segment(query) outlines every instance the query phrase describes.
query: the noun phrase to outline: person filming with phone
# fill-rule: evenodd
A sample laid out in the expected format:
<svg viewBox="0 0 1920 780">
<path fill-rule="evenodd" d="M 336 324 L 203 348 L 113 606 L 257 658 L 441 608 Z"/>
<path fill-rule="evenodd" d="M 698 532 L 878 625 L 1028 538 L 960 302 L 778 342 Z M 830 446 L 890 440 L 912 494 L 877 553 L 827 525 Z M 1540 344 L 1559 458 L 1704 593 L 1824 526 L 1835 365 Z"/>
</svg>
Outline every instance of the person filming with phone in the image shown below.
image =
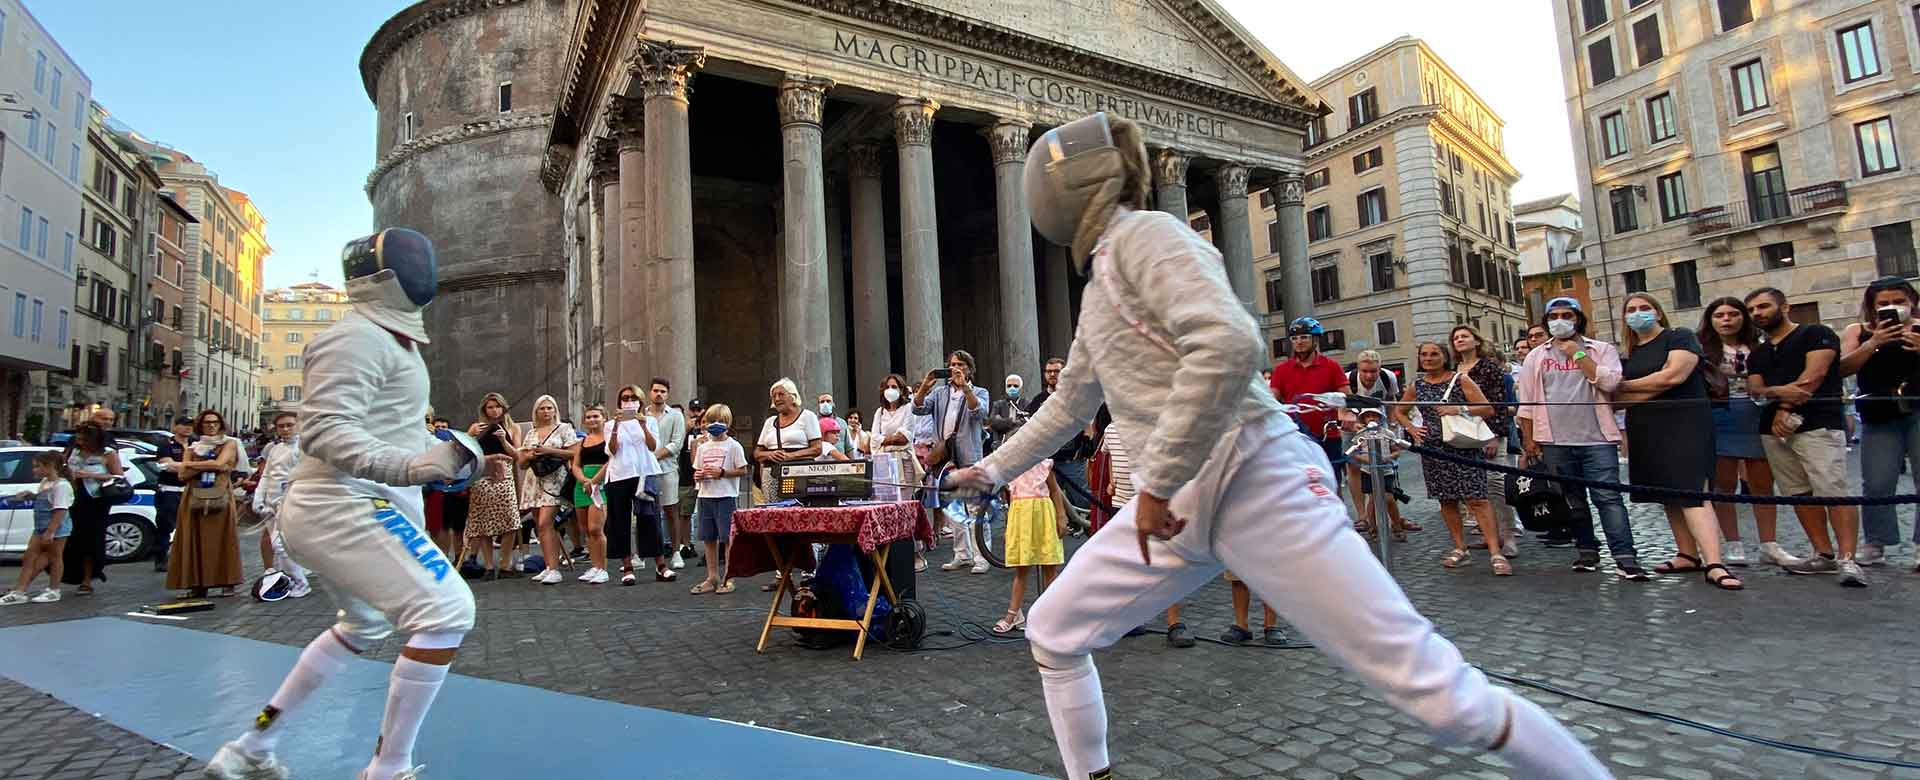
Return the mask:
<svg viewBox="0 0 1920 780">
<path fill-rule="evenodd" d="M 1890 276 L 1872 282 L 1865 290 L 1860 322 L 1849 325 L 1842 335 L 1840 375 L 1857 377 L 1859 394 L 1870 397 L 1899 397 L 1920 394 L 1920 326 L 1914 323 L 1914 310 L 1920 306 L 1920 295 L 1912 284 L 1902 278 Z M 1920 417 L 1912 401 L 1862 399 L 1855 404 L 1861 420 L 1863 494 L 1871 498 L 1895 494 L 1904 462 L 1920 474 Z M 1888 548 L 1898 549 L 1901 542 L 1899 524 L 1894 505 L 1867 506 L 1861 511 L 1864 539 L 1854 558 L 1862 566 L 1883 564 Z M 1920 541 L 1920 520 L 1916 520 L 1915 538 Z"/>
<path fill-rule="evenodd" d="M 930 488 L 924 492 L 923 504 L 932 512 L 935 528 L 942 527 L 946 519 L 941 509 L 944 501 L 934 489 L 941 467 L 950 464 L 957 468 L 971 466 L 981 458 L 983 445 L 982 427 L 989 407 L 989 392 L 972 384 L 975 361 L 965 350 L 956 350 L 949 354 L 946 368 L 929 371 L 913 395 L 913 414 L 930 416 L 935 424 L 936 440 L 926 464 Z M 940 568 L 949 571 L 970 567 L 973 574 L 985 573 L 989 565 L 973 548 L 971 533 L 957 527 L 954 531 L 954 559 Z"/>
</svg>

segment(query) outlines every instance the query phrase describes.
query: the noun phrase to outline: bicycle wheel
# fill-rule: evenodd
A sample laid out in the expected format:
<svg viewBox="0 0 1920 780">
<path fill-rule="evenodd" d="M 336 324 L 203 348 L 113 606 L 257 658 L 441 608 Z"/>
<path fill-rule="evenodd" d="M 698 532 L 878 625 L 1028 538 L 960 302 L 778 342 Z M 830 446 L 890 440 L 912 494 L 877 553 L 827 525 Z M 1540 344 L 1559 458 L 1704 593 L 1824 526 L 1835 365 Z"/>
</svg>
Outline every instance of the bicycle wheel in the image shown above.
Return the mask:
<svg viewBox="0 0 1920 780">
<path fill-rule="evenodd" d="M 979 555 L 996 568 L 1006 568 L 1005 555 L 1005 541 L 1007 525 L 1007 508 L 1005 503 L 990 495 L 969 501 L 969 511 L 976 514 L 971 523 L 971 530 L 976 551 Z"/>
</svg>

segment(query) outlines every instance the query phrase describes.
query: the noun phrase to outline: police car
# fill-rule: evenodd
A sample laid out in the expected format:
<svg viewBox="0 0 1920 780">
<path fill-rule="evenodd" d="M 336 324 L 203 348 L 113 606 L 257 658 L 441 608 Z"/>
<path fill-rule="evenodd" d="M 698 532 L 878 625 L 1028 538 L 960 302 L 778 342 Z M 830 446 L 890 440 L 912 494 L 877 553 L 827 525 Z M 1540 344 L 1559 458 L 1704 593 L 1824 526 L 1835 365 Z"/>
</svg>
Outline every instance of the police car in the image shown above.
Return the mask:
<svg viewBox="0 0 1920 780">
<path fill-rule="evenodd" d="M 111 508 L 106 533 L 106 554 L 110 563 L 124 563 L 149 557 L 158 541 L 155 519 L 155 492 L 158 466 L 153 457 L 131 449 L 121 449 L 120 458 L 127 467 L 126 478 L 136 491 L 132 498 Z M 33 500 L 16 500 L 16 493 L 35 490 L 39 481 L 33 476 L 31 461 L 35 454 L 48 451 L 59 452 L 57 447 L 16 446 L 0 448 L 0 558 L 17 559 L 24 554 L 33 531 Z"/>
</svg>

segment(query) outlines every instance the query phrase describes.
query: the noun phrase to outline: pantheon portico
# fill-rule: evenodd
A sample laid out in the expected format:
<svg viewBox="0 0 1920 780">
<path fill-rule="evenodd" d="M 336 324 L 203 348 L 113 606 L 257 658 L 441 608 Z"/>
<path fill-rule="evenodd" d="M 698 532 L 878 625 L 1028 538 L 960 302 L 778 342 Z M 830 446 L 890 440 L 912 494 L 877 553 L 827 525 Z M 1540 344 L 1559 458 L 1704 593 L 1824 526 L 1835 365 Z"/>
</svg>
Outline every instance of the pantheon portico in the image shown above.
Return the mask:
<svg viewBox="0 0 1920 780">
<path fill-rule="evenodd" d="M 577 375 L 583 390 L 663 375 L 708 397 L 758 406 L 770 379 L 791 375 L 808 395 L 829 389 L 869 407 L 886 372 L 918 376 L 958 347 L 977 355 L 986 384 L 1008 371 L 1034 376 L 1047 354 L 1065 354 L 1078 290 L 1063 253 L 1032 234 L 1019 176 L 1028 145 L 1037 132 L 1096 110 L 1135 120 L 1149 131 L 1158 207 L 1177 214 L 1208 211 L 1236 288 L 1251 308 L 1254 294 L 1248 188 L 1280 185 L 1284 220 L 1302 227 L 1297 187 L 1305 125 L 1325 109 L 1310 89 L 1209 0 L 1104 0 L 1054 3 L 954 0 L 939 8 L 895 0 L 704 0 L 650 5 L 628 0 L 588 0 L 576 21 L 541 177 L 562 202 L 570 264 L 597 329 L 582 329 L 582 346 L 600 359 Z M 1289 289 L 1288 308 L 1304 311 L 1310 300 L 1303 229 L 1282 230 Z"/>
</svg>

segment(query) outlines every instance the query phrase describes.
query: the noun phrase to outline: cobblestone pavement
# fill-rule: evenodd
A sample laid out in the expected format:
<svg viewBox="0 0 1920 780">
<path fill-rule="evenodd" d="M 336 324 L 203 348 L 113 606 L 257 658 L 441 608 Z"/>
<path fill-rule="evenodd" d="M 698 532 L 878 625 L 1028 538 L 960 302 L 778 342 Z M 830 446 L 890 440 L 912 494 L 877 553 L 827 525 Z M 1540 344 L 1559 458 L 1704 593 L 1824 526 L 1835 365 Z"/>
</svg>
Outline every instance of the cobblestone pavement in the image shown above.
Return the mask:
<svg viewBox="0 0 1920 780">
<path fill-rule="evenodd" d="M 1493 578 L 1481 553 L 1473 569 L 1443 570 L 1437 563 L 1447 537 L 1432 503 L 1420 499 L 1408 509 L 1427 529 L 1392 553 L 1393 573 L 1419 607 L 1480 666 L 1765 737 L 1877 757 L 1920 758 L 1920 632 L 1913 629 L 1920 588 L 1910 546 L 1870 574 L 1870 590 L 1842 589 L 1829 577 L 1793 577 L 1767 567 L 1748 570 L 1746 593 L 1719 593 L 1694 576 L 1669 576 L 1643 585 L 1565 570 L 1572 553 L 1523 540 L 1515 578 Z M 691 596 L 686 589 L 703 572 L 693 565 L 677 584 L 632 587 L 536 586 L 523 579 L 476 584 L 481 622 L 456 663 L 456 672 L 587 696 L 1047 774 L 1059 769 L 1033 667 L 1022 644 L 984 643 L 909 655 L 874 647 L 856 664 L 845 650 L 807 651 L 780 634 L 763 657 L 752 653 L 766 598 L 748 583 L 731 596 Z M 1107 689 L 1118 778 L 1504 778 L 1503 764 L 1476 752 L 1437 749 L 1417 727 L 1315 651 L 1234 648 L 1211 644 L 1178 651 L 1151 636 L 1129 639 L 1098 656 Z M 1920 778 L 1920 771 L 1813 758 L 1530 691 L 1526 694 L 1566 721 L 1624 778 Z M 12 682 L 0 680 L 0 777 L 19 779 L 192 777 L 198 763 Z M 331 609 L 318 598 L 269 605 L 238 598 L 181 626 L 301 646 L 331 622 Z M 1005 606 L 1007 576 L 935 571 L 921 576 L 922 599 L 934 629 L 952 630 L 961 620 L 990 625 Z M 0 626 L 122 613 L 162 595 L 160 575 L 124 565 L 98 596 L 0 610 Z M 1229 623 L 1228 591 L 1217 582 L 1194 595 L 1185 618 L 1201 637 L 1216 636 Z M 1673 549 L 1658 507 L 1635 506 L 1631 515 L 1648 565 Z M 1788 511 L 1781 534 L 1791 550 L 1806 547 Z M 439 712 L 427 728 L 456 728 L 457 712 Z M 956 636 L 937 636 L 932 645 L 960 645 Z M 391 658 L 399 645 L 389 641 L 376 657 Z M 191 659 L 144 659 L 143 663 L 197 662 Z"/>
</svg>

